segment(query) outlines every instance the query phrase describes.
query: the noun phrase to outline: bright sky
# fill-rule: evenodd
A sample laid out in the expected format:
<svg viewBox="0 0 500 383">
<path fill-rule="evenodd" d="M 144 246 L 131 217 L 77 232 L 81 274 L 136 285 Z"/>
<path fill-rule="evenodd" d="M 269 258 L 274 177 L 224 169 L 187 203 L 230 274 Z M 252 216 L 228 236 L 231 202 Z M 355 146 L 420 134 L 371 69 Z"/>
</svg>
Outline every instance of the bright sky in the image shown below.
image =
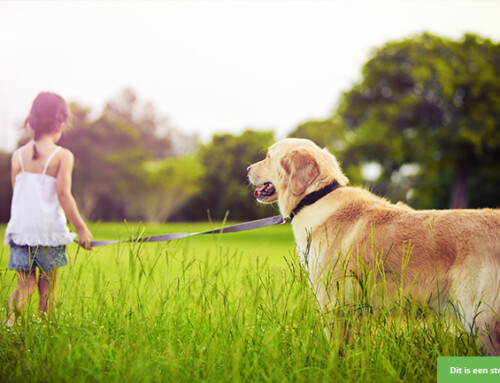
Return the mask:
<svg viewBox="0 0 500 383">
<path fill-rule="evenodd" d="M 304 121 L 324 118 L 331 114 L 342 91 L 348 90 L 360 77 L 361 66 L 370 56 L 371 50 L 390 40 L 397 40 L 425 31 L 456 39 L 469 31 L 500 42 L 500 1 L 402 1 L 345 1 L 90 1 L 0 1 L 0 150 L 12 150 L 19 136 L 18 127 L 28 113 L 35 95 L 44 90 L 56 91 L 65 98 L 92 109 L 97 117 L 106 102 L 126 87 L 134 89 L 142 101 L 149 101 L 180 130 L 199 133 L 205 141 L 215 132 L 241 132 L 244 128 L 275 129 L 277 138 L 282 138 Z"/>
</svg>

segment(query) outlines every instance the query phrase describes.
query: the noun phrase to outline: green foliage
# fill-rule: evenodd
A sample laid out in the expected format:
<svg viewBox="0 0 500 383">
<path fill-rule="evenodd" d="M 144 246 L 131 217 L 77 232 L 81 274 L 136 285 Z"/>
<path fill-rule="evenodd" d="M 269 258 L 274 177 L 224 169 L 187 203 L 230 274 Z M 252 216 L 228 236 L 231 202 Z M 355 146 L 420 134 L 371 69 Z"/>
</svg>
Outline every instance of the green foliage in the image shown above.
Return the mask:
<svg viewBox="0 0 500 383">
<path fill-rule="evenodd" d="M 196 156 L 192 155 L 187 155 L 178 157 L 170 157 L 162 160 L 148 161 L 143 163 L 141 173 L 143 177 L 141 188 L 134 188 L 129 191 L 127 201 L 137 201 L 132 206 L 139 210 L 135 213 L 131 210 L 132 216 L 143 216 L 146 221 L 151 222 L 159 222 L 166 221 L 168 217 L 187 201 L 193 195 L 200 190 L 200 183 L 204 175 L 204 168 Z"/>
<path fill-rule="evenodd" d="M 85 216 L 92 219 L 121 220 L 126 217 L 127 193 L 142 181 L 141 170 L 142 162 L 151 159 L 151 154 L 141 148 L 139 131 L 132 125 L 127 124 L 122 120 L 116 120 L 106 113 L 97 120 L 92 122 L 88 121 L 86 112 L 81 110 L 73 110 L 74 118 L 74 127 L 61 138 L 60 144 L 72 151 L 75 157 L 75 168 L 73 176 L 73 190 L 79 206 Z"/>
<path fill-rule="evenodd" d="M 129 89 L 124 89 L 116 98 L 109 101 L 104 110 L 105 114 L 109 115 L 113 121 L 117 121 L 120 123 L 131 126 L 136 130 L 140 137 L 141 147 L 147 149 L 154 158 L 165 158 L 171 156 L 176 150 L 174 141 L 170 135 L 173 130 L 168 124 L 168 120 L 164 117 L 159 116 L 154 106 L 151 102 L 141 103 L 133 90 Z M 190 139 L 183 135 L 179 132 L 174 132 L 179 136 L 185 139 Z"/>
<path fill-rule="evenodd" d="M 274 136 L 272 132 L 247 130 L 238 136 L 227 134 L 218 134 L 214 135 L 211 142 L 199 148 L 199 155 L 206 170 L 200 193 L 193 197 L 182 211 L 182 216 L 189 220 L 206 220 L 208 211 L 212 219 L 222 220 L 229 211 L 229 218 L 233 220 L 245 220 L 263 217 L 269 215 L 269 209 L 258 207 L 251 189 L 248 185 L 246 168 L 251 164 L 262 159 L 267 149 L 274 141 Z"/>
<path fill-rule="evenodd" d="M 371 190 L 395 200 L 409 200 L 414 207 L 425 208 L 462 207 L 499 206 L 500 172 L 500 83 L 500 45 L 473 35 L 466 35 L 458 42 L 425 33 L 402 41 L 390 42 L 375 51 L 363 67 L 361 81 L 341 96 L 337 112 L 328 119 L 321 121 L 309 121 L 299 126 L 290 136 L 308 138 L 330 149 L 340 160 L 352 183 L 367 183 L 362 171 L 368 163 L 377 162 L 383 171 L 375 182 L 368 183 Z"/>
<path fill-rule="evenodd" d="M 314 120 L 308 121 L 300 125 L 292 132 L 287 137 L 306 138 L 312 140 L 319 146 L 328 148 L 333 152 L 339 153 L 343 148 L 344 150 L 347 139 L 349 133 L 340 119 L 336 116 L 332 116 L 331 118 L 324 120 Z"/>
<path fill-rule="evenodd" d="M 389 183 L 394 173 L 400 170 L 404 164 L 415 163 L 419 165 L 421 177 L 413 187 L 415 205 L 422 205 L 421 201 L 433 199 L 435 205 L 443 205 L 434 201 L 447 201 L 453 185 L 452 207 L 464 207 L 468 200 L 467 190 L 472 177 L 477 177 L 484 168 L 495 168 L 499 175 L 500 140 L 500 45 L 473 35 L 467 35 L 460 41 L 454 41 L 427 34 L 402 41 L 391 42 L 374 52 L 373 57 L 363 66 L 363 80 L 343 95 L 338 112 L 347 126 L 355 132 L 343 159 L 349 164 L 376 161 L 383 166 L 382 183 Z M 435 182 L 432 195 L 417 185 L 423 183 L 430 183 L 434 178 Z M 498 190 L 500 179 L 497 175 L 495 182 Z M 489 198 L 498 206 L 498 198 Z"/>
<path fill-rule="evenodd" d="M 196 190 L 202 171 L 198 162 L 192 157 L 173 156 L 176 152 L 175 143 L 166 136 L 158 135 L 157 128 L 162 125 L 151 106 L 141 109 L 133 92 L 125 90 L 118 101 L 109 102 L 101 116 L 96 121 L 89 121 L 88 111 L 75 104 L 71 105 L 73 117 L 73 128 L 63 135 L 60 144 L 73 152 L 75 156 L 75 168 L 73 178 L 73 191 L 79 207 L 86 217 L 95 220 L 166 220 L 174 211 L 179 209 Z M 165 183 L 164 179 L 172 182 Z"/>
</svg>

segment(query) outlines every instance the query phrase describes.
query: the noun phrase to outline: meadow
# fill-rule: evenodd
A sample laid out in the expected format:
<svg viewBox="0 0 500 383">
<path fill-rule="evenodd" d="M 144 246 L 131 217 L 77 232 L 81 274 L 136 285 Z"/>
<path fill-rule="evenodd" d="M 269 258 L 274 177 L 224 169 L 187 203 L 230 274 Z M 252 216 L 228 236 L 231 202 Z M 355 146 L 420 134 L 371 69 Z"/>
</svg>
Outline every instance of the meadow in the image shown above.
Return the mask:
<svg viewBox="0 0 500 383">
<path fill-rule="evenodd" d="M 454 323 L 448 317 L 434 313 L 430 309 L 401 301 L 375 310 L 365 303 L 346 307 L 335 313 L 320 312 L 296 253 L 290 226 L 285 224 L 243 233 L 207 235 L 163 243 L 125 243 L 86 251 L 73 244 L 67 248 L 71 264 L 61 269 L 56 309 L 47 318 L 38 318 L 36 293 L 14 327 L 0 327 L 0 381 L 17 382 L 352 382 L 436 382 L 437 356 L 481 355 L 473 337 L 462 330 L 453 331 Z M 97 240 L 117 239 L 171 232 L 195 232 L 219 226 L 215 224 L 172 224 L 94 223 L 91 228 Z M 9 248 L 3 245 L 0 249 L 0 315 L 4 315 L 9 294 L 15 286 L 15 272 L 7 270 Z M 336 331 L 332 337 L 325 336 L 325 323 L 337 325 L 341 314 L 348 325 L 346 331 Z M 372 281 L 372 291 L 377 290 L 376 282 Z M 0 226 L 2 240 L 5 226 Z"/>
</svg>

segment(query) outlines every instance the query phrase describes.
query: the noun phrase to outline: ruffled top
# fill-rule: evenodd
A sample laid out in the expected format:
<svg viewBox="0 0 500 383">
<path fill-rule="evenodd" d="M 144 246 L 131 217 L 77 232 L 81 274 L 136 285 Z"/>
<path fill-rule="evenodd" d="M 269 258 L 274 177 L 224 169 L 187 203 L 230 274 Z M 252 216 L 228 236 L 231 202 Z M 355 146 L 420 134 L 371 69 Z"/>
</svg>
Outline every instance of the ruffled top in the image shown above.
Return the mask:
<svg viewBox="0 0 500 383">
<path fill-rule="evenodd" d="M 8 245 L 13 242 L 18 245 L 39 246 L 58 246 L 72 243 L 77 235 L 69 231 L 66 218 L 57 196 L 56 181 L 54 177 L 45 174 L 50 161 L 59 148 L 58 146 L 49 157 L 42 173 L 31 173 L 25 171 L 20 150 L 19 154 L 22 171 L 16 176 L 11 207 L 11 217 L 6 229 L 4 244 Z"/>
</svg>

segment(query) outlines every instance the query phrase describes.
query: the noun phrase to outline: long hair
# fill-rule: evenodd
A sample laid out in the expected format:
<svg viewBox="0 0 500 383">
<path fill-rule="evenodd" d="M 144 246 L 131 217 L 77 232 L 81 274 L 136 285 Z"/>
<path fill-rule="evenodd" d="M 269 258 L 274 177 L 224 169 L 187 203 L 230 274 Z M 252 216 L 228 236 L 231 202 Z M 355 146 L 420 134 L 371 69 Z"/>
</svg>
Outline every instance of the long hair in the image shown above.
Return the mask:
<svg viewBox="0 0 500 383">
<path fill-rule="evenodd" d="M 34 133 L 33 159 L 37 159 L 39 155 L 36 145 L 36 140 L 44 134 L 50 133 L 57 129 L 61 124 L 67 122 L 69 115 L 68 107 L 66 102 L 62 97 L 57 94 L 49 92 L 41 92 L 34 100 L 29 114 L 24 123 L 24 127 L 30 126 Z"/>
</svg>

